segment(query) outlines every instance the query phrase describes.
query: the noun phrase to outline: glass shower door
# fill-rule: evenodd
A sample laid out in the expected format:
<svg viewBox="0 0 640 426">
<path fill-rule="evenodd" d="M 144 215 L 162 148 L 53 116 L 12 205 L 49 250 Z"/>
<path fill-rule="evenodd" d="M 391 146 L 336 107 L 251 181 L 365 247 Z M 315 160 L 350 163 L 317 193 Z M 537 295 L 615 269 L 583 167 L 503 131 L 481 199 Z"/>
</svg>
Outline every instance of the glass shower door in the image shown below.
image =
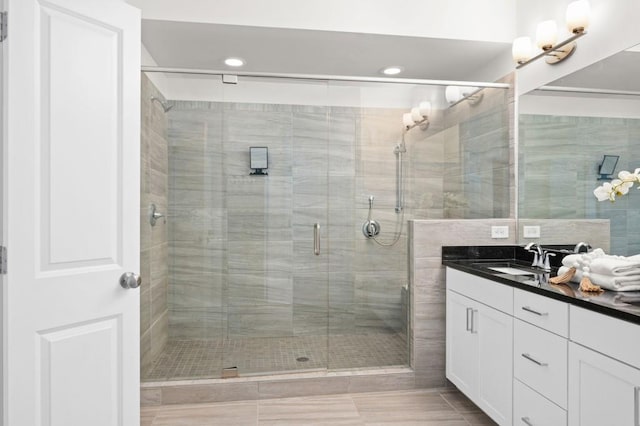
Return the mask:
<svg viewBox="0 0 640 426">
<path fill-rule="evenodd" d="M 226 85 L 223 118 L 223 185 L 226 196 L 227 236 L 227 269 L 225 291 L 226 332 L 223 351 L 223 376 L 261 375 L 286 371 L 307 371 L 327 368 L 328 286 L 327 208 L 328 136 L 326 97 L 326 82 L 239 77 L 238 85 Z M 268 165 L 263 174 L 250 174 L 250 147 L 265 147 L 268 151 Z M 283 92 L 289 97 L 288 103 L 283 103 Z"/>
</svg>

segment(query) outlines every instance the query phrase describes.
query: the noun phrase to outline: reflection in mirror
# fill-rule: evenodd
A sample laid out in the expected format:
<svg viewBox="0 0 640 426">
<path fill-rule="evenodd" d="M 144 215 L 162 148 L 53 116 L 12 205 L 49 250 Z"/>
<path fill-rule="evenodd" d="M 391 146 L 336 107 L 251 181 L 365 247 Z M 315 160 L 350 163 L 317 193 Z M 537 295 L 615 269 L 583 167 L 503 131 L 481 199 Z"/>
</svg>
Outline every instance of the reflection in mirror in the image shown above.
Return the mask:
<svg viewBox="0 0 640 426">
<path fill-rule="evenodd" d="M 618 162 L 612 174 L 615 178 L 621 170 L 633 171 L 640 166 L 640 78 L 640 45 L 599 62 L 532 92 L 520 98 L 519 133 L 519 185 L 518 189 L 519 217 L 538 219 L 609 219 L 611 231 L 611 253 L 619 255 L 640 254 L 640 192 L 634 188 L 626 195 L 617 197 L 615 202 L 598 202 L 592 191 L 604 182 L 599 179 L 604 155 L 619 156 Z"/>
</svg>

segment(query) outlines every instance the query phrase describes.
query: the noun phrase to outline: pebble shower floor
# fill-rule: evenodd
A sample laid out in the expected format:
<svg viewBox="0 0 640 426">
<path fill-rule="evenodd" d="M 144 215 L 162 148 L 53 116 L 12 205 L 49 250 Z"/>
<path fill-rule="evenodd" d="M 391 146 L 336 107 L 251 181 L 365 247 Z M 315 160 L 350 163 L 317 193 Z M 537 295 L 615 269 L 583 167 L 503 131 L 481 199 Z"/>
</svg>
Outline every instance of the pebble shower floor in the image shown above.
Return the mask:
<svg viewBox="0 0 640 426">
<path fill-rule="evenodd" d="M 155 381 L 212 378 L 219 378 L 223 368 L 237 367 L 240 376 L 246 375 L 267 374 L 273 372 L 330 369 L 340 369 L 408 365 L 406 335 L 397 333 L 373 333 L 375 334 L 337 335 L 329 337 L 328 342 L 326 337 L 309 336 L 266 338 L 234 338 L 223 340 L 170 340 L 165 349 L 157 358 L 143 381 Z M 327 345 L 330 349 L 327 363 Z M 302 358 L 308 358 L 308 361 L 297 361 Z"/>
</svg>

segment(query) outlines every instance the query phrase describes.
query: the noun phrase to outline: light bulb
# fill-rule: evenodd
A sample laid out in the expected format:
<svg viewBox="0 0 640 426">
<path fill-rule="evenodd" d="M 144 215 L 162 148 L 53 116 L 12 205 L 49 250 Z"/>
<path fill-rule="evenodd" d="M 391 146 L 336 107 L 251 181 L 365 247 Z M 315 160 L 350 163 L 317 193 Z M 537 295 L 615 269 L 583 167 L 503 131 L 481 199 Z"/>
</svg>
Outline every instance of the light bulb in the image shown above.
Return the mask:
<svg viewBox="0 0 640 426">
<path fill-rule="evenodd" d="M 412 117 L 412 114 L 410 113 L 404 113 L 402 118 L 404 127 L 407 128 L 409 128 L 415 125 L 415 123 Z"/>
<path fill-rule="evenodd" d="M 244 66 L 245 62 L 243 59 L 235 57 L 225 58 L 224 63 L 228 66 L 235 67 L 239 67 Z"/>
<path fill-rule="evenodd" d="M 428 101 L 424 101 L 419 104 L 420 115 L 426 118 L 430 115 L 431 111 L 431 103 Z"/>
<path fill-rule="evenodd" d="M 416 123 L 421 122 L 424 118 L 420 112 L 420 109 L 417 107 L 415 107 L 411 109 L 411 116 L 412 120 Z"/>
<path fill-rule="evenodd" d="M 536 38 L 537 46 L 543 50 L 550 50 L 556 42 L 557 38 L 557 25 L 555 21 L 551 20 L 547 20 L 539 23 L 537 27 Z"/>
<path fill-rule="evenodd" d="M 568 4 L 566 12 L 566 23 L 568 28 L 572 33 L 577 34 L 582 33 L 588 27 L 590 15 L 590 5 L 588 0 L 578 0 Z"/>
<path fill-rule="evenodd" d="M 461 99 L 460 91 L 459 87 L 455 86 L 447 86 L 445 92 L 445 97 L 447 101 L 449 104 L 453 104 L 457 102 Z"/>
<path fill-rule="evenodd" d="M 512 54 L 513 58 L 516 63 L 521 64 L 528 61 L 532 57 L 533 49 L 531 38 L 527 36 L 517 38 L 513 41 L 512 50 Z"/>
</svg>

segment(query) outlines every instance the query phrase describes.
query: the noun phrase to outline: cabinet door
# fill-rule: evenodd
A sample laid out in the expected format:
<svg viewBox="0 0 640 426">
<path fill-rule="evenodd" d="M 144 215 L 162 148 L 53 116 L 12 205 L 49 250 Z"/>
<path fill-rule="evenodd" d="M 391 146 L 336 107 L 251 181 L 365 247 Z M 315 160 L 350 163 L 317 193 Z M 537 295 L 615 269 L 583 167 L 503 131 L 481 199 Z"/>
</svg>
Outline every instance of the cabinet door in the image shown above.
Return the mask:
<svg viewBox="0 0 640 426">
<path fill-rule="evenodd" d="M 578 426 L 624 425 L 635 426 L 640 425 L 639 403 L 640 393 L 640 370 L 634 368 L 574 343 L 569 343 L 569 425 Z"/>
<path fill-rule="evenodd" d="M 473 318 L 473 331 L 478 338 L 478 375 L 477 404 L 494 420 L 501 425 L 510 425 L 512 421 L 512 415 L 513 355 L 512 351 L 513 333 L 513 317 L 484 305 L 480 305 Z"/>
<path fill-rule="evenodd" d="M 446 330 L 446 374 L 448 379 L 470 398 L 474 397 L 477 384 L 478 357 L 477 342 L 477 334 L 473 334 L 471 328 L 472 315 L 478 308 L 479 304 L 453 291 L 447 291 Z"/>
</svg>

